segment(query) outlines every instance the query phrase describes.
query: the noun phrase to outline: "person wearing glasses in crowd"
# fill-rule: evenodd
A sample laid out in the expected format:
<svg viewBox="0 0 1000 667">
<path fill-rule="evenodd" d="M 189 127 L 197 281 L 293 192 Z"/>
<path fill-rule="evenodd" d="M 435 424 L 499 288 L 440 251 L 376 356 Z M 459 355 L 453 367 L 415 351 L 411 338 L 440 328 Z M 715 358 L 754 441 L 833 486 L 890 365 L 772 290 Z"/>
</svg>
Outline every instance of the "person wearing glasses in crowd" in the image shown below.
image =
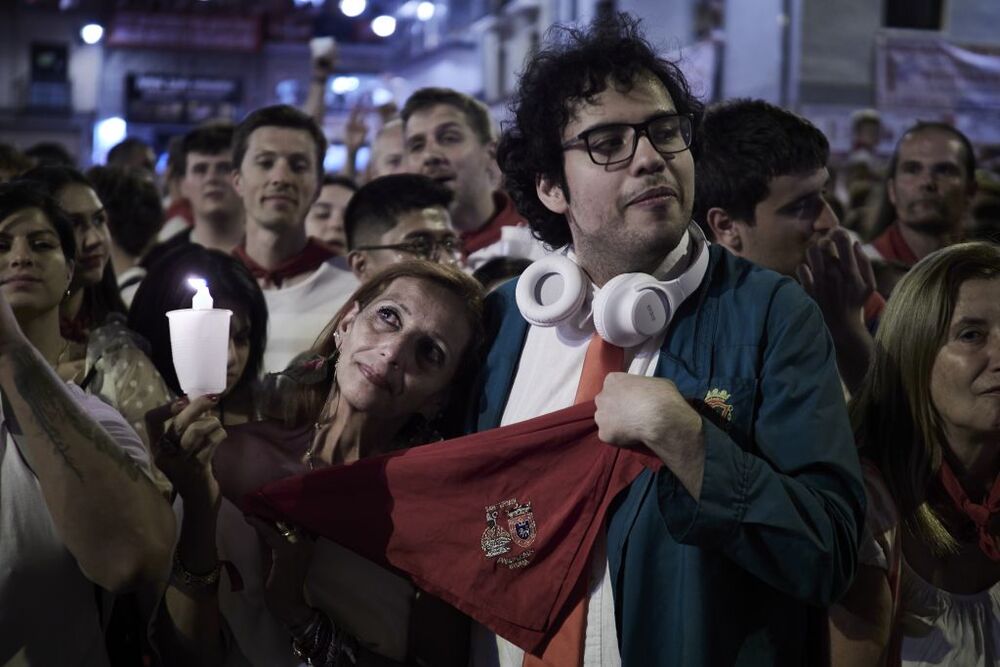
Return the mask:
<svg viewBox="0 0 1000 667">
<path fill-rule="evenodd" d="M 508 190 L 543 242 L 558 250 L 521 274 L 529 290 L 509 282 L 487 298 L 487 319 L 494 334 L 479 386 L 470 399 L 471 426 L 477 431 L 517 423 L 585 401 L 591 380 L 599 380 L 595 416 L 601 440 L 615 447 L 646 446 L 664 465 L 659 471 L 644 470 L 616 500 L 591 556 L 589 588 L 577 591 L 541 656 L 530 655 L 480 625 L 473 631 L 473 665 L 819 665 L 824 609 L 847 589 L 854 571 L 865 503 L 860 468 L 838 379 L 833 346 L 818 307 L 792 279 L 764 270 L 707 242 L 691 217 L 695 188 L 694 162 L 689 147 L 702 110 L 676 66 L 660 57 L 640 33 L 637 20 L 622 14 L 601 18 L 586 29 L 562 28 L 527 64 L 512 103 L 512 119 L 496 150 Z M 605 305 L 621 305 L 633 286 L 645 284 L 667 314 L 643 332 Z M 540 283 L 552 274 L 580 281 L 580 301 L 548 296 Z M 508 493 L 522 498 L 515 479 Z"/>
<path fill-rule="evenodd" d="M 389 265 L 409 259 L 423 259 L 454 266 L 462 264 L 461 242 L 452 224 L 448 208 L 452 200 L 452 193 L 428 177 L 414 174 L 400 174 L 381 177 L 369 182 L 356 192 L 345 212 L 345 227 L 349 250 L 348 261 L 356 277 L 362 281 Z"/>
</svg>

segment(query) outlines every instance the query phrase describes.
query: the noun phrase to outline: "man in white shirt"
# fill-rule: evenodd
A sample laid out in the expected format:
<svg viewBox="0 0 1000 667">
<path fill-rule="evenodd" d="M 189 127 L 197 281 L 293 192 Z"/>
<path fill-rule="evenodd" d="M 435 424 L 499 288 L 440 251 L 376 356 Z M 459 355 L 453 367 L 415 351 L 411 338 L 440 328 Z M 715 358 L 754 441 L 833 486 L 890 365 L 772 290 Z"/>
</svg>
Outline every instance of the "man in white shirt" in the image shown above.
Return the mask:
<svg viewBox="0 0 1000 667">
<path fill-rule="evenodd" d="M 304 219 L 318 194 L 323 174 L 326 140 L 321 130 L 309 116 L 291 106 L 279 105 L 255 110 L 236 127 L 233 151 L 234 185 L 242 200 L 246 216 L 246 239 L 233 252 L 260 282 L 269 308 L 269 332 L 263 367 L 268 372 L 283 370 L 296 355 L 310 348 L 319 334 L 358 284 L 343 258 L 335 257 L 333 251 L 319 241 L 306 235 Z"/>
</svg>

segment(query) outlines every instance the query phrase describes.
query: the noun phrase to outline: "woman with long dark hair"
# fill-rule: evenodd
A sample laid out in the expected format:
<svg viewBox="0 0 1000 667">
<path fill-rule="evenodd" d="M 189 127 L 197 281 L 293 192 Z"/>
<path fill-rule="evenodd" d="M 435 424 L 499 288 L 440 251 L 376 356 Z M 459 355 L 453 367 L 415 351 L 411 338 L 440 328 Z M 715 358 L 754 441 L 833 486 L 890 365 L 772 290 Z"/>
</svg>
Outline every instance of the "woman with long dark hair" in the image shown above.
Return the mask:
<svg viewBox="0 0 1000 667">
<path fill-rule="evenodd" d="M 188 283 L 188 278 L 197 277 L 206 281 L 217 308 L 232 310 L 227 371 L 227 386 L 218 403 L 218 416 L 225 427 L 252 420 L 258 413 L 255 403 L 255 385 L 261 371 L 268 323 L 266 302 L 259 285 L 242 263 L 229 255 L 194 244 L 188 244 L 171 251 L 152 265 L 135 295 L 128 317 L 128 327 L 143 336 L 150 344 L 150 358 L 169 388 L 179 397 L 182 393 L 173 364 L 167 311 L 191 307 L 194 292 Z"/>
</svg>

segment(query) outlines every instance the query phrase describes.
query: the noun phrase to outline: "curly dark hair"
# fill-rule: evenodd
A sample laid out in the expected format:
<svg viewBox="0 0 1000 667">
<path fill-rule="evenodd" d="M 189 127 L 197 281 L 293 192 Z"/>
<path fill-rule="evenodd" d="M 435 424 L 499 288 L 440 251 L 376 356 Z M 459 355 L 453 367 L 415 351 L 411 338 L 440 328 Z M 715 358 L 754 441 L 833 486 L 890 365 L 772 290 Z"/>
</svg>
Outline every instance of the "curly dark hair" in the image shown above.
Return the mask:
<svg viewBox="0 0 1000 667">
<path fill-rule="evenodd" d="M 510 105 L 512 120 L 505 128 L 498 145 L 497 160 L 505 176 L 506 188 L 537 238 L 554 248 L 571 242 L 570 227 L 564 215 L 551 212 L 539 199 L 536 192 L 536 179 L 541 176 L 561 184 L 567 202 L 571 194 L 565 186 L 562 135 L 578 103 L 591 104 L 607 87 L 609 80 L 627 90 L 643 75 L 652 75 L 664 85 L 680 114 L 691 114 L 698 127 L 703 105 L 693 96 L 683 75 L 675 64 L 660 57 L 641 32 L 639 20 L 624 12 L 598 18 L 584 29 L 556 25 L 546 35 L 546 46 L 527 62 Z"/>
<path fill-rule="evenodd" d="M 828 140 L 822 132 L 806 119 L 762 100 L 736 99 L 712 106 L 706 112 L 693 147 L 696 158 L 694 219 L 700 224 L 708 237 L 713 236 L 706 221 L 707 211 L 712 207 L 724 208 L 731 217 L 753 225 L 756 205 L 769 196 L 769 181 L 780 176 L 809 174 L 826 166 L 830 153 Z"/>
</svg>

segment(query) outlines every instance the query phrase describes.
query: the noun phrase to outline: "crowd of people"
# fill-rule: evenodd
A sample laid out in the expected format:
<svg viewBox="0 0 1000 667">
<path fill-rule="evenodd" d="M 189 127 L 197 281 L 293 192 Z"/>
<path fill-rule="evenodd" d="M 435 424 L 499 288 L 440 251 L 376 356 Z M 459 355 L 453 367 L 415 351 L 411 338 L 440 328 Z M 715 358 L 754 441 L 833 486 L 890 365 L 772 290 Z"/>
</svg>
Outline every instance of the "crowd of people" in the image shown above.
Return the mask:
<svg viewBox="0 0 1000 667">
<path fill-rule="evenodd" d="M 826 136 L 805 118 L 762 100 L 736 99 L 704 107 L 678 68 L 657 54 L 634 18 L 620 13 L 578 28 L 557 28 L 524 66 L 501 134 L 483 103 L 453 89 L 420 88 L 374 132 L 366 169 L 353 162 L 369 131 L 358 112 L 348 122 L 348 168 L 325 174 L 322 95 L 311 95 L 303 110 L 282 104 L 253 110 L 237 124 L 207 123 L 173 140 L 161 189 L 149 146 L 132 137 L 110 151 L 106 164 L 81 172 L 63 150 L 0 151 L 0 664 L 61 665 L 792 665 L 1000 665 L 1000 227 L 981 185 L 999 178 L 976 166 L 976 149 L 957 128 L 941 122 L 914 122 L 880 163 L 878 114 L 858 114 L 852 154 L 835 160 Z M 225 389 L 216 395 L 185 396 L 176 373 L 167 313 L 192 306 L 192 276 L 206 280 L 217 307 L 231 310 Z M 313 79 L 332 75 L 332 63 L 319 62 Z"/>
</svg>

